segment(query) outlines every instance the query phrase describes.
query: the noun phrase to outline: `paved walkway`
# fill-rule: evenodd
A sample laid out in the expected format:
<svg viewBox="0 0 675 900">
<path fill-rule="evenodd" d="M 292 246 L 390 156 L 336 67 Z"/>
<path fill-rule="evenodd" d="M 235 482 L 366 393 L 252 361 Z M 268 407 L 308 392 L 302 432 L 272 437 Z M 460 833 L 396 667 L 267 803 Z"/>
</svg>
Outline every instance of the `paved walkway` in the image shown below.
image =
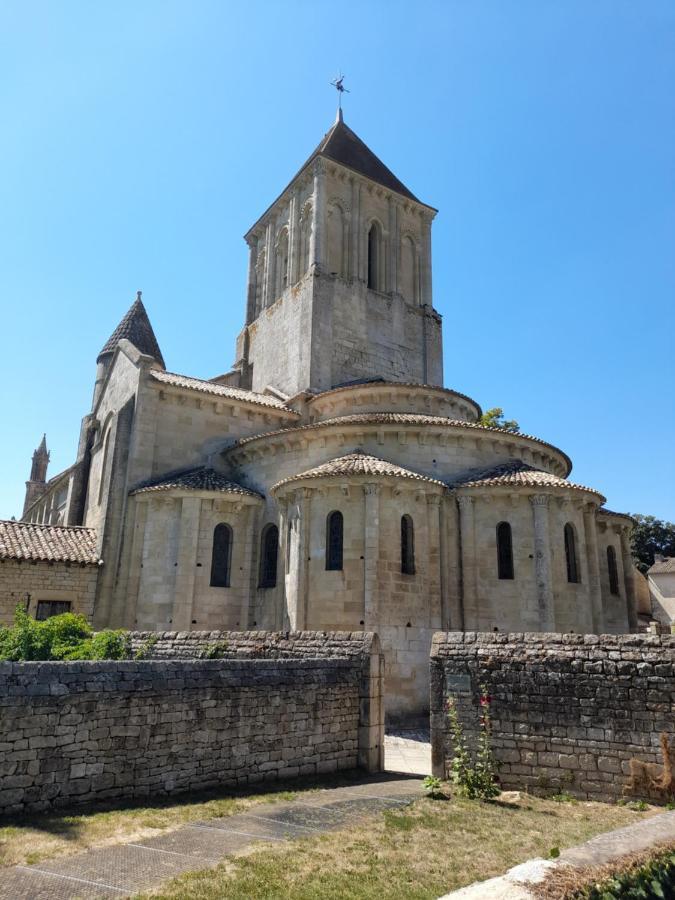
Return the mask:
<svg viewBox="0 0 675 900">
<path fill-rule="evenodd" d="M 89 850 L 85 852 L 44 861 L 32 866 L 18 866 L 0 871 L 0 899 L 5 900 L 97 900 L 101 898 L 120 898 L 153 888 L 165 881 L 187 871 L 214 867 L 225 858 L 259 842 L 278 843 L 352 825 L 388 809 L 407 805 L 422 794 L 420 778 L 379 775 L 367 777 L 348 786 L 309 792 L 296 801 L 257 805 L 247 813 L 194 823 L 146 840 Z"/>
<path fill-rule="evenodd" d="M 430 733 L 428 729 L 388 729 L 385 739 L 385 769 L 390 772 L 410 774 L 425 776 L 431 774 L 431 754 Z"/>
</svg>

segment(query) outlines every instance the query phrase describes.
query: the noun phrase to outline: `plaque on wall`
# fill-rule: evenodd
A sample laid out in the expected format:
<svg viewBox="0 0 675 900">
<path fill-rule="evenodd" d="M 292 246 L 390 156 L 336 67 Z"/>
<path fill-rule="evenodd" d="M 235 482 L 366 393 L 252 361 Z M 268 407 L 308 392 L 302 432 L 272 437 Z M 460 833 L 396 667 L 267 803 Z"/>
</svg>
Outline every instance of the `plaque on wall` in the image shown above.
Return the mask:
<svg viewBox="0 0 675 900">
<path fill-rule="evenodd" d="M 447 689 L 450 691 L 471 691 L 471 679 L 469 674 L 447 674 L 446 679 Z"/>
</svg>

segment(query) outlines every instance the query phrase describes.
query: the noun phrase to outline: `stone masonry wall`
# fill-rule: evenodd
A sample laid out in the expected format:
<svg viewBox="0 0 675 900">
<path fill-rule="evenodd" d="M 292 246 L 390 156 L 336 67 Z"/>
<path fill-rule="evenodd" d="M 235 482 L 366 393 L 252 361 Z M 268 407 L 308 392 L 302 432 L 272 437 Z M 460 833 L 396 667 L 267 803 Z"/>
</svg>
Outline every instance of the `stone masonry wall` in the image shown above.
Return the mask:
<svg viewBox="0 0 675 900">
<path fill-rule="evenodd" d="M 0 563 L 0 625 L 12 625 L 16 605 L 25 606 L 27 601 L 30 614 L 35 615 L 39 600 L 61 600 L 70 602 L 72 612 L 84 614 L 90 620 L 93 612 L 97 579 L 99 570 L 97 566 L 90 565 L 82 566 L 75 564 L 5 560 Z"/>
<path fill-rule="evenodd" d="M 381 685 L 381 657 L 377 653 L 342 658 L 201 660 L 46 663 L 0 663 L 0 811 L 11 812 L 168 794 L 225 785 L 235 785 L 361 767 L 376 771 L 382 767 L 382 726 L 370 721 L 377 718 Z"/>
<path fill-rule="evenodd" d="M 488 634 L 468 632 L 435 634 L 431 654 L 431 705 L 432 761 L 434 774 L 442 777 L 453 756 L 447 728 L 446 701 L 453 696 L 470 742 L 474 744 L 478 731 L 480 685 L 485 685 L 492 699 L 493 745 L 501 765 L 500 780 L 505 789 L 524 788 L 536 793 L 567 792 L 587 799 L 617 799 L 629 782 L 629 760 L 636 758 L 648 763 L 663 764 L 659 741 L 662 732 L 675 735 L 675 636 L 540 634 Z"/>
</svg>

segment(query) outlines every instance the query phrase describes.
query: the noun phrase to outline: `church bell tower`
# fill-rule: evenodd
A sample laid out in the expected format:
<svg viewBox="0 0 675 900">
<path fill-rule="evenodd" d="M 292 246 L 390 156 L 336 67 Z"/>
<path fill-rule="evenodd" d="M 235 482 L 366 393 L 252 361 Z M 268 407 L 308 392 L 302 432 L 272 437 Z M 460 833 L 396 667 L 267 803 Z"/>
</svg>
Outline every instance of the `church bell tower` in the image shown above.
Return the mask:
<svg viewBox="0 0 675 900">
<path fill-rule="evenodd" d="M 271 388 L 291 397 L 305 391 L 319 392 L 352 382 L 374 380 L 442 385 L 441 319 L 432 306 L 431 259 L 431 224 L 437 210 L 419 201 L 344 122 L 340 109 L 334 124 L 288 186 L 245 236 L 250 252 L 246 321 L 237 343 L 237 368 L 240 386 L 259 392 Z"/>
</svg>

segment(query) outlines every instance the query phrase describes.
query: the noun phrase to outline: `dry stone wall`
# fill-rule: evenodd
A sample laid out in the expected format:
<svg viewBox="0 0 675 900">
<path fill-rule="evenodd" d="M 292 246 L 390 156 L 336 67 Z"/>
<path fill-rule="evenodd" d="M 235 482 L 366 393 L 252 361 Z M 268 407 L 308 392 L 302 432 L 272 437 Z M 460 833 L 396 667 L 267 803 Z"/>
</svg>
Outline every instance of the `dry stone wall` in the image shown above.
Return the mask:
<svg viewBox="0 0 675 900">
<path fill-rule="evenodd" d="M 617 799 L 624 791 L 665 800 L 661 791 L 630 790 L 630 760 L 635 759 L 661 767 L 663 760 L 659 737 L 666 732 L 675 751 L 675 636 L 540 634 L 486 634 L 469 632 L 435 634 L 431 654 L 431 704 L 432 760 L 434 773 L 442 777 L 453 756 L 445 708 L 449 696 L 453 696 L 470 742 L 475 745 L 479 724 L 479 700 L 481 685 L 485 686 L 493 704 L 493 746 L 500 763 L 500 779 L 505 789 L 526 789 L 538 793 L 566 792 L 588 799 Z"/>
<path fill-rule="evenodd" d="M 360 642 L 361 652 L 321 658 L 168 659 L 128 661 L 52 663 L 0 663 L 0 811 L 12 813 L 103 801 L 158 796 L 225 785 L 239 785 L 361 767 L 374 771 L 383 764 L 382 661 L 375 635 L 365 635 Z"/>
</svg>

